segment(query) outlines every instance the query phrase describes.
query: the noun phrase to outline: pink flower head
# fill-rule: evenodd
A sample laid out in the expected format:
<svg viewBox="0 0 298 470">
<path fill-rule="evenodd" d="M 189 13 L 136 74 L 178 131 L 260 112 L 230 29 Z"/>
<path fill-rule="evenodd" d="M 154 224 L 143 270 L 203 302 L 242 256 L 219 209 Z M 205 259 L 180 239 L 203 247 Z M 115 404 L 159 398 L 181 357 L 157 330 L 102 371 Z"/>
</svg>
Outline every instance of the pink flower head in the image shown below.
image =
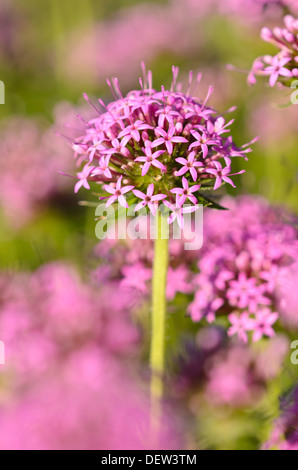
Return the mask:
<svg viewBox="0 0 298 470">
<path fill-rule="evenodd" d="M 282 58 L 275 56 L 273 58 L 270 66 L 264 68 L 264 73 L 270 75 L 269 82 L 270 86 L 273 87 L 276 83 L 279 77 L 292 77 L 292 74 L 290 70 L 285 67 L 284 66 L 290 62 L 291 58 L 288 57 Z"/>
<path fill-rule="evenodd" d="M 143 77 L 140 81 L 141 89 L 132 91 L 123 97 L 117 78 L 107 81 L 116 99 L 107 105 L 99 98 L 100 111 L 85 94 L 85 99 L 91 104 L 97 113 L 96 117 L 86 122 L 85 133 L 75 140 L 74 146 L 78 163 L 88 167 L 80 172 L 80 185 L 88 186 L 90 182 L 101 184 L 112 196 L 107 201 L 108 206 L 119 199 L 124 207 L 128 207 L 135 195 L 131 188 L 138 188 L 139 196 L 144 201 L 140 194 L 155 198 L 166 193 L 165 199 L 170 205 L 175 205 L 175 190 L 183 185 L 183 189 L 180 195 L 184 203 L 187 197 L 196 207 L 199 202 L 209 206 L 213 202 L 204 197 L 204 192 L 196 195 L 199 188 L 210 187 L 210 180 L 215 179 L 215 190 L 224 182 L 234 185 L 231 179 L 231 156 L 244 158 L 249 149 L 237 148 L 227 128 L 233 121 L 226 123 L 224 118 L 207 104 L 213 89 L 211 86 L 205 99 L 200 100 L 190 95 L 194 73 L 190 73 L 188 91 L 184 94 L 178 81 L 178 67 L 173 67 L 173 81 L 169 91 L 162 87 L 160 91 L 153 89 L 151 70 L 147 73 L 143 64 Z M 119 175 L 128 182 L 125 188 L 118 187 Z M 228 168 L 222 169 L 221 163 L 225 162 Z M 194 187 L 189 184 L 194 181 L 199 182 Z M 127 193 L 127 203 L 122 195 Z M 196 79 L 198 83 L 201 77 L 199 73 Z M 91 159 L 93 167 L 89 166 Z M 182 185 L 181 175 L 184 177 Z"/>
</svg>

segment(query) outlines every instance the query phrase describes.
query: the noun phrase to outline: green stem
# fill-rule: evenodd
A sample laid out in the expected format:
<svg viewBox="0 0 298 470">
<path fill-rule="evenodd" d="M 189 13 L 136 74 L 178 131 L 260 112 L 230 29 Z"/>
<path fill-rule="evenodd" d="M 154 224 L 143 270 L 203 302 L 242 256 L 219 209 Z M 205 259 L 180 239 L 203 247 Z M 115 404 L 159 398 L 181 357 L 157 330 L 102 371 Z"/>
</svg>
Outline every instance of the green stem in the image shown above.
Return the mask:
<svg viewBox="0 0 298 470">
<path fill-rule="evenodd" d="M 156 217 L 156 236 L 154 248 L 153 280 L 152 285 L 152 323 L 151 346 L 150 354 L 151 378 L 151 395 L 152 417 L 158 424 L 161 414 L 161 401 L 163 394 L 163 381 L 165 358 L 165 334 L 166 312 L 166 290 L 168 259 L 168 225 L 165 217 L 158 211 Z"/>
</svg>

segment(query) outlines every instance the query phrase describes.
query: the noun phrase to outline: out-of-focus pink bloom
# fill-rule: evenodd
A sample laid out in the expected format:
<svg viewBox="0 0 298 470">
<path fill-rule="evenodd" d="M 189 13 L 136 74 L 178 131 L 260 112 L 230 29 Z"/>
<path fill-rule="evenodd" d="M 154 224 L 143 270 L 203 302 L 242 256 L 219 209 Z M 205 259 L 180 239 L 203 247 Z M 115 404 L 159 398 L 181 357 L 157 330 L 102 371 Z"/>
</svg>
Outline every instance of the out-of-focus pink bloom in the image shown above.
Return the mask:
<svg viewBox="0 0 298 470">
<path fill-rule="evenodd" d="M 6 345 L 6 358 L 5 371 L 15 379 L 17 385 L 25 383 L 45 374 L 78 346 L 86 343 L 91 344 L 99 344 L 109 351 L 118 352 L 130 351 L 137 344 L 139 336 L 138 328 L 132 324 L 132 320 L 129 314 L 130 306 L 127 297 L 120 295 L 118 300 L 113 303 L 113 291 L 118 290 L 122 293 L 119 282 L 112 282 L 109 277 L 99 286 L 89 286 L 83 283 L 74 269 L 67 265 L 56 263 L 45 265 L 30 275 L 22 273 L 10 275 L 3 273 L 0 277 L 0 283 L 5 292 L 0 305 L 0 319 L 1 339 Z"/>
<path fill-rule="evenodd" d="M 298 264 L 296 263 L 288 269 L 280 271 L 277 279 L 276 286 L 276 294 L 278 306 L 278 310 L 281 312 L 281 316 L 283 323 L 287 326 L 291 328 L 298 329 L 298 317 L 297 313 L 298 309 L 298 301 L 296 289 L 298 281 Z"/>
<path fill-rule="evenodd" d="M 188 182 L 184 176 L 182 179 L 182 188 L 175 188 L 171 190 L 171 192 L 179 196 L 176 203 L 182 206 L 186 201 L 188 198 L 193 204 L 197 204 L 197 200 L 193 194 L 191 193 L 197 192 L 200 187 L 200 185 L 194 185 L 190 187 Z"/>
<path fill-rule="evenodd" d="M 280 415 L 273 425 L 273 429 L 267 442 L 263 446 L 264 450 L 274 449 L 283 450 L 298 450 L 298 389 L 296 385 L 289 394 L 281 400 L 281 406 Z"/>
<path fill-rule="evenodd" d="M 272 327 L 276 322 L 278 318 L 278 313 L 273 313 L 268 309 L 262 309 L 257 312 L 256 317 L 253 321 L 252 330 L 254 331 L 253 336 L 253 341 L 255 342 L 260 340 L 264 336 L 273 337 L 275 333 Z"/>
<path fill-rule="evenodd" d="M 62 194 L 70 185 L 70 179 L 59 175 L 59 169 L 69 173 L 74 172 L 75 166 L 71 151 L 60 138 L 54 139 L 54 127 L 45 127 L 41 121 L 26 119 L 19 116 L 11 118 L 1 123 L 0 142 L 1 163 L 0 186 L 0 207 L 8 221 L 14 228 L 20 228 L 37 214 L 42 206 L 46 206 L 52 196 Z M 53 140 L 58 140 L 54 146 Z"/>
<path fill-rule="evenodd" d="M 165 416 L 159 438 L 155 439 L 150 430 L 150 408 L 148 398 L 140 390 L 137 383 L 130 377 L 127 368 L 119 365 L 102 349 L 95 347 L 90 347 L 77 351 L 54 370 L 53 375 L 41 381 L 39 385 L 29 388 L 19 400 L 14 400 L 9 406 L 0 408 L 0 423 L 2 431 L 0 439 L 0 448 L 7 450 L 74 450 L 161 449 L 173 449 L 182 444 L 179 437 L 171 430 L 169 418 Z"/>
<path fill-rule="evenodd" d="M 5 344 L 6 362 L 1 371 L 1 395 L 0 424 L 1 428 L 0 449 L 129 449 L 173 449 L 184 446 L 179 434 L 172 430 L 176 428 L 166 405 L 158 437 L 152 434 L 150 423 L 150 401 L 135 377 L 133 363 L 129 368 L 125 359 L 131 348 L 135 349 L 139 336 L 130 316 L 130 308 L 119 281 L 108 276 L 100 285 L 83 283 L 74 268 L 60 263 L 53 263 L 42 267 L 34 273 L 0 274 L 1 293 L 0 312 L 1 339 Z"/>
<path fill-rule="evenodd" d="M 180 266 L 175 269 L 169 267 L 167 277 L 167 287 L 166 294 L 168 300 L 173 300 L 178 292 L 186 294 L 191 293 L 192 287 L 189 281 L 189 271 L 186 266 Z"/>
<path fill-rule="evenodd" d="M 186 304 L 193 298 L 186 309 L 195 323 L 205 319 L 210 323 L 225 314 L 229 321 L 228 336 L 238 335 L 245 343 L 250 336 L 255 340 L 272 336 L 275 322 L 279 321 L 289 328 L 297 326 L 296 303 L 294 298 L 298 247 L 297 232 L 294 217 L 281 208 L 271 206 L 264 200 L 258 197 L 244 196 L 234 199 L 225 197 L 221 203 L 230 210 L 224 211 L 206 210 L 204 217 L 204 243 L 200 250 L 185 250 L 185 242 L 190 239 L 193 227 L 187 220 L 183 220 L 183 208 L 178 205 L 169 206 L 167 200 L 163 203 L 172 210 L 171 220 L 184 221 L 181 240 L 169 239 L 170 264 L 167 289 L 169 301 L 173 299 L 178 291 L 188 295 L 185 299 Z M 125 283 L 129 284 L 131 274 L 131 284 L 141 285 L 139 291 L 147 294 L 143 298 L 148 300 L 150 276 L 147 277 L 147 270 L 152 269 L 153 257 L 153 242 L 149 236 L 149 217 L 145 216 L 142 220 L 139 239 L 121 241 L 107 240 L 102 241 L 96 250 L 109 265 L 113 266 L 113 276 L 121 281 L 125 277 Z"/>
<path fill-rule="evenodd" d="M 206 389 L 206 396 L 212 403 L 219 404 L 226 404 L 236 408 L 251 404 L 261 394 L 261 388 L 258 384 L 252 372 L 253 359 L 250 350 L 242 347 L 234 347 L 229 350 L 212 358 L 211 363 L 207 365 L 209 370 L 208 375 L 209 380 Z"/>
<path fill-rule="evenodd" d="M 139 198 L 143 200 L 142 202 L 138 203 L 136 207 L 135 206 L 135 211 L 138 211 L 147 205 L 148 205 L 149 208 L 153 216 L 155 216 L 157 208 L 156 202 L 161 200 L 167 197 L 167 195 L 163 194 L 153 195 L 154 188 L 154 184 L 153 183 L 148 186 L 147 193 L 145 194 L 138 190 L 133 190 L 133 193 Z"/>
</svg>

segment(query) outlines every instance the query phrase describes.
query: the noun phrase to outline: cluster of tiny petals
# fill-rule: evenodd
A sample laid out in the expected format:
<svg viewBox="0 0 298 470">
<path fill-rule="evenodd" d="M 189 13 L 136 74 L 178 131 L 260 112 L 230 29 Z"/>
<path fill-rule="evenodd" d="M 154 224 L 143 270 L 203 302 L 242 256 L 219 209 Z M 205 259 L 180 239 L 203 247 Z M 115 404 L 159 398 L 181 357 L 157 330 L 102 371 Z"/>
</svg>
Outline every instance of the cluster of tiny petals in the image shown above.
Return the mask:
<svg viewBox="0 0 298 470">
<path fill-rule="evenodd" d="M 102 189 L 108 193 L 107 206 L 117 201 L 122 207 L 128 207 L 127 199 L 132 203 L 137 203 L 138 209 L 147 205 L 154 214 L 161 200 L 167 205 L 179 207 L 186 201 L 194 205 L 198 204 L 197 197 L 193 193 L 206 186 L 218 189 L 224 182 L 236 187 L 230 176 L 245 172 L 232 173 L 231 166 L 233 157 L 245 157 L 252 150 L 246 145 L 240 148 L 236 147 L 231 136 L 227 136 L 229 126 L 234 120 L 227 121 L 206 103 L 214 88 L 210 87 L 206 99 L 202 102 L 190 96 L 194 74 L 190 73 L 189 86 L 186 93 L 181 93 L 181 87 L 177 82 L 178 68 L 173 67 L 173 81 L 170 90 L 155 91 L 152 86 L 152 74 L 144 69 L 144 78 L 140 79 L 141 89 L 137 91 L 132 91 L 123 98 L 117 78 L 108 83 L 114 95 L 115 100 L 106 106 L 102 100 L 98 100 L 104 110 L 101 114 L 96 108 L 98 115 L 86 123 L 85 134 L 74 142 L 73 147 L 79 165 L 84 165 L 79 174 L 75 189 L 76 193 L 81 187 L 90 188 L 90 181 L 104 185 Z M 201 77 L 199 73 L 197 82 Z"/>
<path fill-rule="evenodd" d="M 254 62 L 248 78 L 249 84 L 256 84 L 256 75 L 263 75 L 269 77 L 269 84 L 272 88 L 278 82 L 284 85 L 290 85 L 294 79 L 298 79 L 298 20 L 289 14 L 284 17 L 285 28 L 276 27 L 271 30 L 270 28 L 264 27 L 261 32 L 261 36 L 264 41 L 271 43 L 278 47 L 279 51 L 275 56 L 267 55 L 257 58 Z"/>
</svg>

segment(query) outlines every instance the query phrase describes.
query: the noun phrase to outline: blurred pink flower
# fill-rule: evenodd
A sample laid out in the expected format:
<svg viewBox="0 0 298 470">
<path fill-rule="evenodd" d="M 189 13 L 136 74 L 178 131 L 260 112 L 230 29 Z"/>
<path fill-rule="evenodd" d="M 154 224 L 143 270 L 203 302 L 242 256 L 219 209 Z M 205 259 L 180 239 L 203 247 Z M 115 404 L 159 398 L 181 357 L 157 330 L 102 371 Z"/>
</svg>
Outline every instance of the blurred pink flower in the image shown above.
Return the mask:
<svg viewBox="0 0 298 470">
<path fill-rule="evenodd" d="M 9 406 L 0 409 L 0 424 L 1 428 L 0 449 L 5 450 L 90 450 L 96 449 L 107 450 L 174 449 L 183 443 L 178 433 L 174 432 L 167 412 L 162 422 L 162 430 L 157 441 L 153 437 L 150 426 L 150 408 L 148 399 L 128 372 L 127 367 L 120 366 L 101 348 L 90 346 L 75 352 L 39 384 L 31 386 L 18 400 L 13 400 Z"/>
</svg>

